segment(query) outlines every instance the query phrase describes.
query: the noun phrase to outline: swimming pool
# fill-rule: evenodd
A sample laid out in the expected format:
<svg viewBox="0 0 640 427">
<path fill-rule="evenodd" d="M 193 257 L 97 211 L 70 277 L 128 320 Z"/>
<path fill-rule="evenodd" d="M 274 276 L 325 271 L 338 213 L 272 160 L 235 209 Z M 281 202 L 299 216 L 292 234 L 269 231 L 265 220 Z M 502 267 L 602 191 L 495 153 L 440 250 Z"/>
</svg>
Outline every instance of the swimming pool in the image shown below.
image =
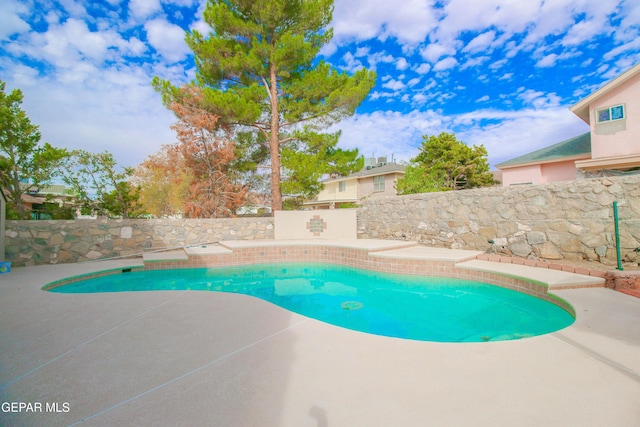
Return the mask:
<svg viewBox="0 0 640 427">
<path fill-rule="evenodd" d="M 553 332 L 571 325 L 574 319 L 567 311 L 549 302 L 515 291 L 474 281 L 451 278 L 389 274 L 330 264 L 312 263 L 287 263 L 232 267 L 167 270 L 148 270 L 103 276 L 54 287 L 43 287 L 50 292 L 73 293 L 185 290 L 241 293 L 265 300 L 297 313 L 345 328 L 385 336 L 417 340 L 444 342 L 475 342 L 519 339 Z"/>
</svg>

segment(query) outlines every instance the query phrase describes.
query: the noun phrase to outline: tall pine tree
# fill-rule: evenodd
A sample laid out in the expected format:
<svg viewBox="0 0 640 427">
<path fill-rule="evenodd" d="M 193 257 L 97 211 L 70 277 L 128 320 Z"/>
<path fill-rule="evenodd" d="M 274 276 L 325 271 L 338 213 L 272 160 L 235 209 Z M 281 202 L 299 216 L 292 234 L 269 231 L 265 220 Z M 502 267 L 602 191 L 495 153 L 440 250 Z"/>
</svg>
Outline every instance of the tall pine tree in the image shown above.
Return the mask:
<svg viewBox="0 0 640 427">
<path fill-rule="evenodd" d="M 308 171 L 297 170 L 307 163 L 295 156 L 286 156 L 283 160 L 296 158 L 289 164 L 281 164 L 281 154 L 286 150 L 310 155 L 322 160 L 316 167 L 322 173 L 335 171 L 337 162 L 344 163 L 355 168 L 359 166 L 357 150 L 345 151 L 336 148 L 337 134 L 322 133 L 323 129 L 353 114 L 375 84 L 375 73 L 362 69 L 352 75 L 335 70 L 327 63 L 317 58 L 319 51 L 332 37 L 332 30 L 327 28 L 332 18 L 333 0 L 209 0 L 203 17 L 214 31 L 205 36 L 197 31 L 187 32 L 186 41 L 195 54 L 196 80 L 190 83 L 203 89 L 205 107 L 210 113 L 220 117 L 221 124 L 232 126 L 237 132 L 250 131 L 257 150 L 268 153 L 271 171 L 272 210 L 282 210 L 282 168 L 288 176 L 310 175 Z M 179 102 L 182 91 L 169 82 L 156 77 L 153 81 L 154 88 L 162 94 L 164 103 Z"/>
</svg>

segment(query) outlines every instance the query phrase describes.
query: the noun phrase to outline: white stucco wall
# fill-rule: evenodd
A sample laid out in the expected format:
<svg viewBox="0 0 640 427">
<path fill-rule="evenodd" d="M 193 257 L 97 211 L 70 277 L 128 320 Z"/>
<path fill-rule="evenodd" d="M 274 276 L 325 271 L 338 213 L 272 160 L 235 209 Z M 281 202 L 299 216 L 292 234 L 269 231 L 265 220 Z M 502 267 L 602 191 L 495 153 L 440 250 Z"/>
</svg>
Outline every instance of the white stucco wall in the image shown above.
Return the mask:
<svg viewBox="0 0 640 427">
<path fill-rule="evenodd" d="M 357 218 L 355 209 L 336 209 L 334 210 L 292 211 L 276 211 L 274 217 L 274 239 L 279 240 L 298 240 L 302 239 L 307 240 L 321 239 L 342 240 L 351 240 L 357 238 Z"/>
</svg>

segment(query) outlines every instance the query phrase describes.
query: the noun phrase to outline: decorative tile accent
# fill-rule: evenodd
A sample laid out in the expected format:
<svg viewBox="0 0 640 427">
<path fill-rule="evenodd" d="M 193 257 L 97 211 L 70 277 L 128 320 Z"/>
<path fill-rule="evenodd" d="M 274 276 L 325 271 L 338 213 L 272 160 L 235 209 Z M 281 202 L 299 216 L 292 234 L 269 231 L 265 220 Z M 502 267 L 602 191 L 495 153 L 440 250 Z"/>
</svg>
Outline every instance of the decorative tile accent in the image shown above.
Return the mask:
<svg viewBox="0 0 640 427">
<path fill-rule="evenodd" d="M 310 231 L 314 236 L 318 236 L 327 229 L 327 223 L 318 215 L 314 215 L 306 224 L 306 229 Z"/>
</svg>

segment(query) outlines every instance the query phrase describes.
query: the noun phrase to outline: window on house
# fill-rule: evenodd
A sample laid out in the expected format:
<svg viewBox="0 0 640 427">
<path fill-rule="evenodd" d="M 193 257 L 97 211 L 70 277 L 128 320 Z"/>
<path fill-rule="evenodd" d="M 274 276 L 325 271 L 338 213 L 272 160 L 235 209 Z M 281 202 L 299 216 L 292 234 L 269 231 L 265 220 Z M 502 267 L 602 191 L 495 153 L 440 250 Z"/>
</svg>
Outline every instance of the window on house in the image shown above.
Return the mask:
<svg viewBox="0 0 640 427">
<path fill-rule="evenodd" d="M 339 187 L 338 191 L 341 192 L 345 192 L 346 190 L 346 183 L 345 181 L 341 181 L 340 183 L 339 181 Z"/>
<path fill-rule="evenodd" d="M 597 123 L 600 123 L 624 119 L 625 117 L 624 104 L 614 106 L 600 109 L 596 109 L 596 117 Z"/>
<path fill-rule="evenodd" d="M 380 192 L 385 190 L 385 177 L 383 176 L 375 176 L 374 179 L 374 192 Z"/>
</svg>

